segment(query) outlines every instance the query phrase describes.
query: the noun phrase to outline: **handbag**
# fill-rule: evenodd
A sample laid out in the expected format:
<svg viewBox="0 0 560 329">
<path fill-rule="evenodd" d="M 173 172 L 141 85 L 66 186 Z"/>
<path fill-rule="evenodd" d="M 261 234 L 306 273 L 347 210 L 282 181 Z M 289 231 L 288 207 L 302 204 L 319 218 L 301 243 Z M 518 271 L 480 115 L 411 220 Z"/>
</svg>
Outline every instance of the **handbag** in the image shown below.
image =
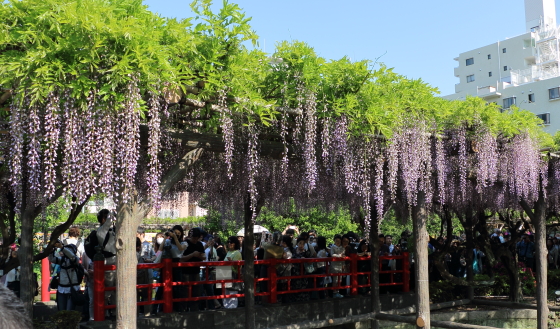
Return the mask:
<svg viewBox="0 0 560 329">
<path fill-rule="evenodd" d="M 86 302 L 86 298 L 82 291 L 78 289 L 79 290 L 77 290 L 72 287 L 71 288 L 71 299 L 73 304 L 77 306 L 83 306 Z"/>
<path fill-rule="evenodd" d="M 314 273 L 315 269 L 315 263 L 305 263 L 304 266 L 305 271 L 307 274 L 311 274 Z"/>
<path fill-rule="evenodd" d="M 56 290 L 58 288 L 59 284 L 59 277 L 60 276 L 56 275 L 51 278 L 51 283 L 50 281 L 49 288 L 52 290 Z"/>
</svg>

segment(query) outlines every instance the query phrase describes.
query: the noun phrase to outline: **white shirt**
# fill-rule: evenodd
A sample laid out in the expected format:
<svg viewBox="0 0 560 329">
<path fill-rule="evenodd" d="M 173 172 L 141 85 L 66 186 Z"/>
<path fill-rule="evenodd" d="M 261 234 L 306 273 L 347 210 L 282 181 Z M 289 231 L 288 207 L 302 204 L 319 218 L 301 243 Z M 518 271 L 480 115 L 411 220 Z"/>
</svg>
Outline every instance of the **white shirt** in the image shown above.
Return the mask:
<svg viewBox="0 0 560 329">
<path fill-rule="evenodd" d="M 18 265 L 18 267 L 13 269 L 6 274 L 6 279 L 4 285 L 7 286 L 9 282 L 18 281 L 20 280 L 19 270 L 20 272 L 20 268 Z"/>
<path fill-rule="evenodd" d="M 72 237 L 68 237 L 70 238 L 65 239 L 65 244 L 72 244 L 77 246 L 77 255 L 80 260 L 85 252 L 84 245 L 83 241 L 80 240 L 80 241 L 76 238 Z M 79 245 L 78 243 L 79 241 Z"/>
</svg>

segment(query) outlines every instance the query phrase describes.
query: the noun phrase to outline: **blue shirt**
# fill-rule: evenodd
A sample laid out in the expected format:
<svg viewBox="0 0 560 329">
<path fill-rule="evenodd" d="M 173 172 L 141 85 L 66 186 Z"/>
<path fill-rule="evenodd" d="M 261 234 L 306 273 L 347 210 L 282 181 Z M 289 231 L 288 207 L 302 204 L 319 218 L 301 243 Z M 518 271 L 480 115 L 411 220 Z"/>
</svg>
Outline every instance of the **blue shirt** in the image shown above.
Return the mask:
<svg viewBox="0 0 560 329">
<path fill-rule="evenodd" d="M 518 254 L 520 257 L 533 258 L 535 249 L 534 244 L 535 243 L 531 242 L 520 241 L 517 245 Z"/>
</svg>

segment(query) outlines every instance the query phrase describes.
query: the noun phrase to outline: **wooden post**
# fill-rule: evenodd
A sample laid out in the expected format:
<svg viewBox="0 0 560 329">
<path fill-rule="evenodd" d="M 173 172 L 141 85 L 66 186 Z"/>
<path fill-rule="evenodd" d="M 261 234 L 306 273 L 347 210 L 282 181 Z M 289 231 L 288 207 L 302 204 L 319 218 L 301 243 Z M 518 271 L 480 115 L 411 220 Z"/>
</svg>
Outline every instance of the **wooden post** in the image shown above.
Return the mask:
<svg viewBox="0 0 560 329">
<path fill-rule="evenodd" d="M 421 328 L 430 329 L 430 315 L 428 271 L 428 235 L 426 227 L 426 222 L 428 215 L 425 203 L 425 193 L 419 190 L 417 197 L 417 204 L 412 208 L 412 214 L 415 243 L 415 263 L 416 285 L 416 324 L 417 328 Z"/>
<path fill-rule="evenodd" d="M 537 311 L 537 329 L 548 329 L 548 314 L 549 312 L 547 302 L 547 258 L 546 237 L 546 204 L 541 187 L 539 194 L 539 198 L 535 204 L 534 214 L 535 213 L 534 219 L 535 231 L 535 245 L 536 253 L 535 257 L 536 265 L 536 277 L 537 285 L 536 289 Z"/>
<path fill-rule="evenodd" d="M 94 312 L 93 316 L 95 321 L 105 321 L 105 273 L 104 269 L 105 259 L 102 253 L 102 246 L 97 246 L 93 261 L 94 261 L 94 293 L 93 291 Z"/>
<path fill-rule="evenodd" d="M 269 280 L 268 285 L 270 294 L 269 297 L 269 303 L 274 304 L 277 302 L 277 284 L 276 269 L 276 265 L 277 261 L 275 258 L 271 258 L 270 260 L 269 258 L 268 276 Z"/>
<path fill-rule="evenodd" d="M 50 290 L 49 286 L 50 282 L 50 263 L 48 259 L 49 258 L 43 258 L 41 261 L 41 301 L 44 302 L 49 302 L 50 300 Z"/>
<path fill-rule="evenodd" d="M 163 313 L 172 313 L 173 309 L 173 305 L 172 282 L 173 284 L 172 275 L 172 265 L 173 265 L 170 252 L 171 247 L 166 245 L 163 255 L 163 263 L 164 265 L 162 269 L 163 287 L 162 286 L 163 292 L 163 302 L 164 300 L 163 309 Z"/>
<path fill-rule="evenodd" d="M 410 269 L 409 252 L 403 252 L 403 263 L 402 261 L 403 267 L 403 276 L 402 274 L 403 282 L 403 292 L 409 292 L 410 290 Z"/>
<path fill-rule="evenodd" d="M 350 295 L 355 296 L 359 295 L 358 294 L 358 278 L 357 271 L 358 273 L 357 258 L 358 258 L 357 254 L 353 253 L 351 255 L 350 253 L 351 263 L 351 287 L 350 291 L 351 291 Z"/>
</svg>

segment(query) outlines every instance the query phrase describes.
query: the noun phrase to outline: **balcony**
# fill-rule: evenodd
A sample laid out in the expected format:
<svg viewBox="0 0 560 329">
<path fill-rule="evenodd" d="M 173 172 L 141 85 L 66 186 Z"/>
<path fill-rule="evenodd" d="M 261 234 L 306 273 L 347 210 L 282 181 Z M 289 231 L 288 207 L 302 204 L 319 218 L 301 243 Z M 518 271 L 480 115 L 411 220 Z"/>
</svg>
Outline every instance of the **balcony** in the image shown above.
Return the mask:
<svg viewBox="0 0 560 329">
<path fill-rule="evenodd" d="M 502 95 L 498 92 L 496 87 L 492 86 L 486 86 L 484 87 L 478 87 L 477 90 L 477 96 L 486 100 L 489 99 L 499 97 Z"/>
</svg>

